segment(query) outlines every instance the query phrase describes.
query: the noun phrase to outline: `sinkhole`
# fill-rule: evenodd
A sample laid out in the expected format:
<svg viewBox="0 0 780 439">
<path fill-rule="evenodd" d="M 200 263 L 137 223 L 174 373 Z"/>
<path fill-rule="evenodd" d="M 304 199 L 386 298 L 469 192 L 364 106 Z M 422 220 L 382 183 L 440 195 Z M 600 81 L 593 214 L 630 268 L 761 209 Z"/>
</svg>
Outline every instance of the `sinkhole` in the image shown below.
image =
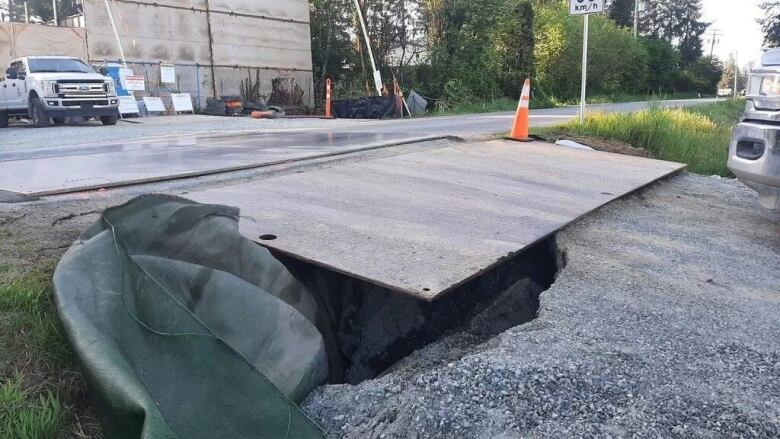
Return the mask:
<svg viewBox="0 0 780 439">
<path fill-rule="evenodd" d="M 511 328 L 536 319 L 539 307 L 539 295 L 553 284 L 559 271 L 565 264 L 565 256 L 558 248 L 554 235 L 499 263 L 433 302 L 428 302 L 279 253 L 274 254 L 316 297 L 319 307 L 317 326 L 324 338 L 330 366 L 328 384 L 346 383 L 353 384 L 378 377 L 411 354 L 445 337 L 456 335 L 462 343 L 476 346 Z M 441 362 L 456 360 L 451 355 L 437 359 Z"/>
</svg>

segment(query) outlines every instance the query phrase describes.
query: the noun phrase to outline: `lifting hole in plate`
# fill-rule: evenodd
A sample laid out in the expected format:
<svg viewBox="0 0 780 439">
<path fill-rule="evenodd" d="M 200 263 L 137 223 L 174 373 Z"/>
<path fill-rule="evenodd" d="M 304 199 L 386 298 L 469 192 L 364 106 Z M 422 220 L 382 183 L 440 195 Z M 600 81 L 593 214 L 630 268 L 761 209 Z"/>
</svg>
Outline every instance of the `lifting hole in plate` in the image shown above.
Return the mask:
<svg viewBox="0 0 780 439">
<path fill-rule="evenodd" d="M 265 241 L 269 241 L 276 240 L 277 238 L 277 236 L 272 234 L 264 234 L 259 236 L 259 239 Z"/>
</svg>

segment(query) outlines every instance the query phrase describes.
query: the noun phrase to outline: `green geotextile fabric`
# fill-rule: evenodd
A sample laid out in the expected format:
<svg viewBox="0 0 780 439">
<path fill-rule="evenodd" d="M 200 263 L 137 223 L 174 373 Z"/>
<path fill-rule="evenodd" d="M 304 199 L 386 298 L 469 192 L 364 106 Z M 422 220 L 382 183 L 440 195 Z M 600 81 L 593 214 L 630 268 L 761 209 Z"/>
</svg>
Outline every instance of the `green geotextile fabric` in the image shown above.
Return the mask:
<svg viewBox="0 0 780 439">
<path fill-rule="evenodd" d="M 62 258 L 54 275 L 56 308 L 99 409 L 106 437 L 155 439 L 168 438 L 322 438 L 325 434 L 294 405 L 327 378 L 328 368 L 323 340 L 315 325 L 317 309 L 315 300 L 268 251 L 241 236 L 238 231 L 239 211 L 230 207 L 198 204 L 181 198 L 148 195 L 107 211 Z"/>
</svg>

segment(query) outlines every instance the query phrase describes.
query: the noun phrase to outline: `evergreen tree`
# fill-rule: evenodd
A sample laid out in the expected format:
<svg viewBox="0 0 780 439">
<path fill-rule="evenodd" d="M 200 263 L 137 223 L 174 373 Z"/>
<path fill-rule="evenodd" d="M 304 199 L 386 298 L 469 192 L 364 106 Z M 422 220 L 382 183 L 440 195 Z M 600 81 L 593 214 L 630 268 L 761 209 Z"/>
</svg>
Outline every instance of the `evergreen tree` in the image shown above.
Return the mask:
<svg viewBox="0 0 780 439">
<path fill-rule="evenodd" d="M 311 0 L 310 5 L 310 27 L 311 31 L 313 71 L 316 93 L 315 98 L 318 103 L 324 98 L 325 80 L 328 76 L 334 80 L 340 79 L 348 70 L 354 59 L 354 53 L 350 31 L 352 17 L 354 13 L 351 0 Z"/>
<path fill-rule="evenodd" d="M 765 35 L 764 42 L 768 47 L 780 47 L 780 0 L 765 0 L 760 6 L 764 13 L 764 18 L 760 19 L 759 22 Z"/>
<path fill-rule="evenodd" d="M 673 15 L 676 19 L 674 28 L 672 32 L 673 37 L 679 39 L 679 43 L 678 47 L 680 51 L 683 63 L 689 64 L 701 57 L 703 53 L 702 46 L 702 36 L 705 32 L 709 24 L 702 21 L 701 4 L 701 0 L 681 0 L 671 3 L 673 11 Z"/>
<path fill-rule="evenodd" d="M 640 29 L 643 35 L 677 43 L 681 56 L 682 62 L 687 65 L 692 63 L 702 56 L 702 36 L 709 25 L 701 20 L 701 0 L 680 0 L 673 2 L 662 0 L 645 0 L 640 20 Z"/>
<path fill-rule="evenodd" d="M 424 0 L 422 4 L 423 22 L 427 23 L 426 32 L 433 68 L 434 86 L 428 90 L 453 101 L 466 100 L 472 97 L 485 98 L 501 94 L 516 95 L 523 80 L 532 73 L 534 44 L 533 31 L 533 6 L 526 0 Z"/>
<path fill-rule="evenodd" d="M 644 36 L 671 41 L 667 34 L 667 24 L 670 18 L 668 15 L 669 10 L 668 6 L 665 2 L 657 0 L 643 0 L 639 21 L 640 33 Z"/>
<path fill-rule="evenodd" d="M 533 30 L 534 12 L 531 3 L 525 0 L 506 0 L 500 13 L 496 20 L 496 24 L 491 34 L 491 43 L 488 49 L 488 65 L 491 71 L 495 73 L 500 89 L 504 96 L 519 97 L 525 79 L 534 76 L 534 39 Z"/>
<path fill-rule="evenodd" d="M 633 27 L 634 23 L 634 16 L 635 0 L 613 0 L 609 7 L 608 13 L 610 18 L 618 25 L 624 27 Z"/>
</svg>

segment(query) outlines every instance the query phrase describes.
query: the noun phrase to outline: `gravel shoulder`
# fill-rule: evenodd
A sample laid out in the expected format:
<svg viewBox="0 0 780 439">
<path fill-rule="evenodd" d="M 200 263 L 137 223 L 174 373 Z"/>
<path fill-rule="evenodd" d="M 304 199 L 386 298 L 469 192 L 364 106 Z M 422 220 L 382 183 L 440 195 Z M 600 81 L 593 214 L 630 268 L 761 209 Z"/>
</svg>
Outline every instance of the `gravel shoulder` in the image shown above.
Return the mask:
<svg viewBox="0 0 780 439">
<path fill-rule="evenodd" d="M 542 294 L 539 318 L 515 328 L 453 360 L 450 339 L 444 339 L 417 352 L 381 378 L 355 385 L 323 385 L 304 404 L 304 410 L 336 437 L 350 438 L 681 437 L 779 437 L 780 425 L 780 214 L 762 210 L 752 192 L 737 181 L 685 174 L 663 182 L 597 212 L 562 232 L 557 241 L 567 260 L 554 285 Z"/>
</svg>

